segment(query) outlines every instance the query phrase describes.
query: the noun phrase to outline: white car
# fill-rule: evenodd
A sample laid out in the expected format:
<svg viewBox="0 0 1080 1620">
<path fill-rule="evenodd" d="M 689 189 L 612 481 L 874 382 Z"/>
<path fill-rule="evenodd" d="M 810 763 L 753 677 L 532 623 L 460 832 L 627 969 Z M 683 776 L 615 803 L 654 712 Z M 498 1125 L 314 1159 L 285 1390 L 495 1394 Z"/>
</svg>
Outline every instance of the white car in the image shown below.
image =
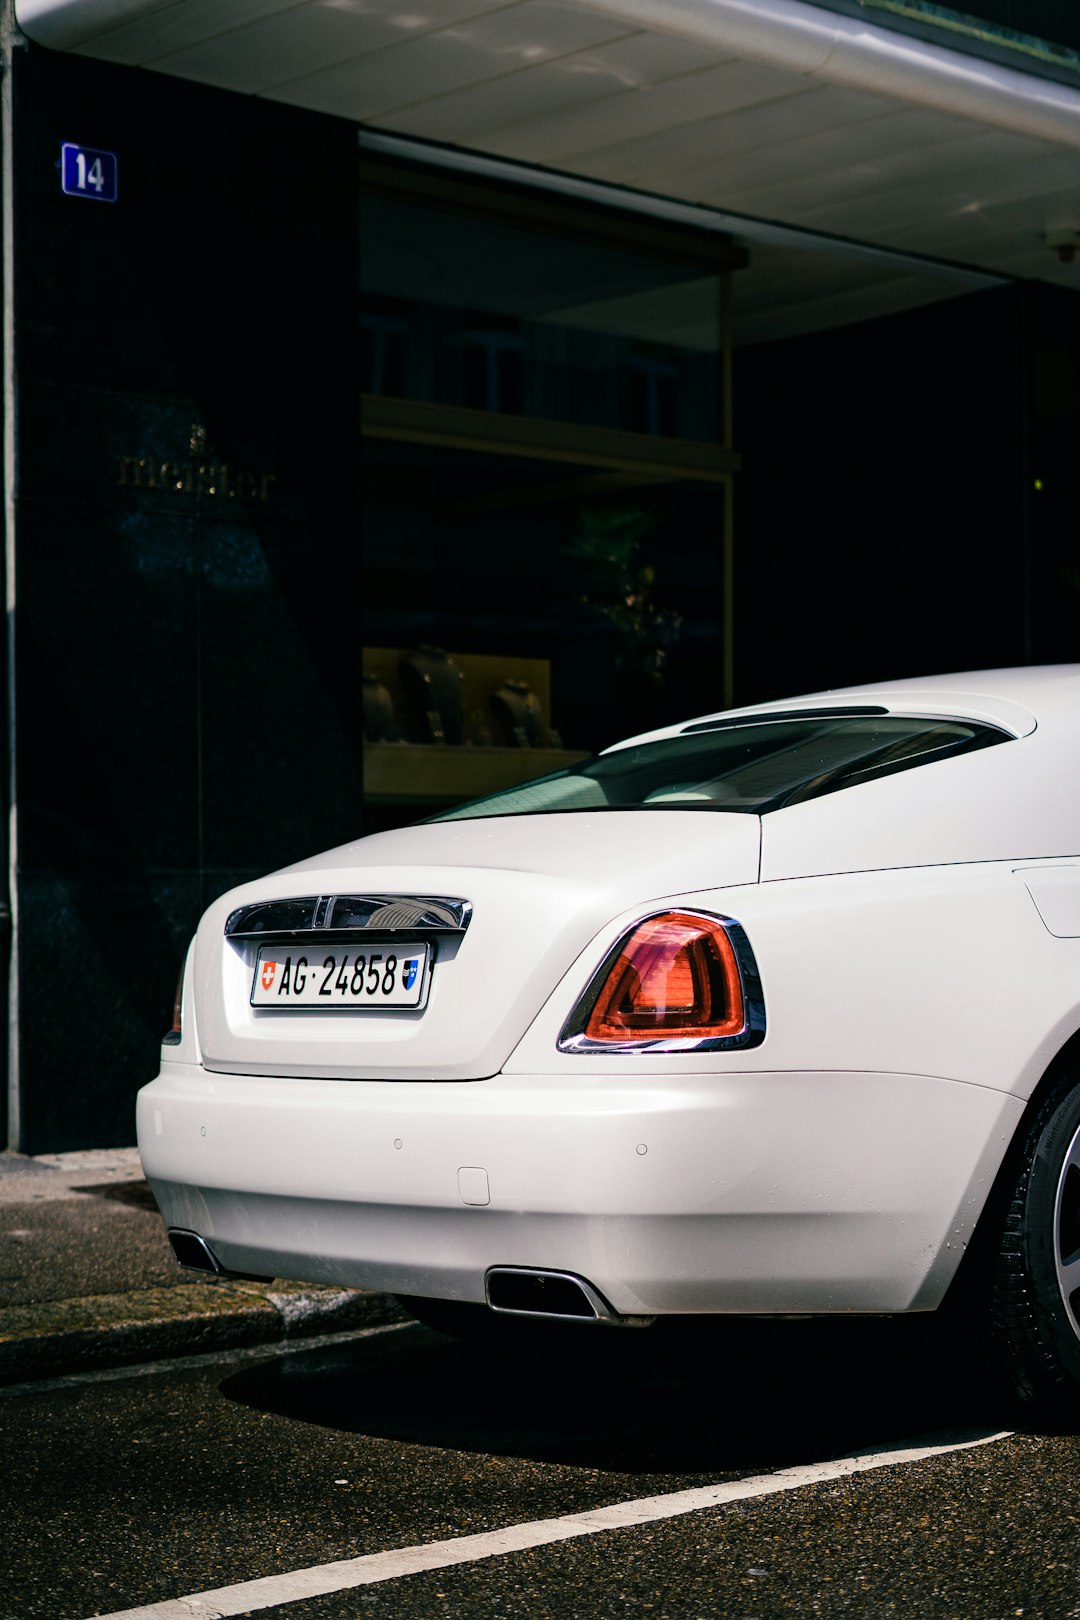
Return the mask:
<svg viewBox="0 0 1080 1620">
<path fill-rule="evenodd" d="M 191 945 L 159 1076 L 138 1094 L 139 1150 L 180 1263 L 210 1271 L 362 1286 L 404 1295 L 422 1320 L 459 1324 L 495 1313 L 627 1324 L 679 1313 L 807 1315 L 930 1312 L 957 1286 L 978 1288 L 1020 1396 L 1071 1399 L 1080 1391 L 1080 666 L 975 673 L 855 688 L 718 714 L 629 740 L 575 767 L 409 827 L 364 838 L 232 891 L 210 906 Z"/>
</svg>

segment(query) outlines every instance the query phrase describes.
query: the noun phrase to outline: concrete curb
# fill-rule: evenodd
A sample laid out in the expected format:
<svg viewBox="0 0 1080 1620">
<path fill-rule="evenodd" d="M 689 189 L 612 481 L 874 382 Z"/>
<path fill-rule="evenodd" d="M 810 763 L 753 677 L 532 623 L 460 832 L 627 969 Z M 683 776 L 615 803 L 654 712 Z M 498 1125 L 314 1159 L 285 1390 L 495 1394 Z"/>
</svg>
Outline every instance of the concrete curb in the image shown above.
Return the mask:
<svg viewBox="0 0 1080 1620">
<path fill-rule="evenodd" d="M 166 1358 L 277 1343 L 304 1337 L 384 1325 L 410 1320 L 393 1296 L 371 1291 L 276 1283 L 265 1285 L 238 1281 L 200 1282 L 0 1309 L 0 1385 Z"/>
</svg>

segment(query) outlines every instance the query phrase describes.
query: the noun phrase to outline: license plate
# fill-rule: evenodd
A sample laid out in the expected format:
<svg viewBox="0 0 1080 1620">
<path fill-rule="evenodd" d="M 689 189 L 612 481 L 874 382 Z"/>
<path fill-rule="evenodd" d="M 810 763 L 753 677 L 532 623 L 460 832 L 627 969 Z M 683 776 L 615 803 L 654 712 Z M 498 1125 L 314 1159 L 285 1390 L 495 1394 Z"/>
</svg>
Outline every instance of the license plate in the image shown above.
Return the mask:
<svg viewBox="0 0 1080 1620">
<path fill-rule="evenodd" d="M 324 948 L 273 946 L 261 946 L 255 968 L 250 1000 L 252 1006 L 328 1009 L 417 1009 L 425 1004 L 430 962 L 430 946 L 423 943 L 406 943 L 401 946 L 381 946 L 364 949 L 351 946 L 329 951 Z"/>
</svg>

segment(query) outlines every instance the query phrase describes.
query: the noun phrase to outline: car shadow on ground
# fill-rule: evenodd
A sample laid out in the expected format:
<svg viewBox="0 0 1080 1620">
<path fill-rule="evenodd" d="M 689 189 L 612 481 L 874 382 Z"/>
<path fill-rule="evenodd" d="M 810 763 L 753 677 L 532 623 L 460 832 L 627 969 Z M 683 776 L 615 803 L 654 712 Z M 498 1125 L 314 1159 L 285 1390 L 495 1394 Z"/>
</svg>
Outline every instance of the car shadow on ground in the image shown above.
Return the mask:
<svg viewBox="0 0 1080 1620">
<path fill-rule="evenodd" d="M 933 1317 L 890 1321 L 679 1321 L 642 1329 L 498 1322 L 507 1329 L 476 1341 L 455 1341 L 418 1325 L 272 1359 L 225 1379 L 223 1394 L 253 1409 L 358 1435 L 435 1447 L 633 1474 L 705 1474 L 792 1465 L 903 1442 L 1015 1427 L 1015 1420 L 983 1361 L 950 1325 Z"/>
</svg>

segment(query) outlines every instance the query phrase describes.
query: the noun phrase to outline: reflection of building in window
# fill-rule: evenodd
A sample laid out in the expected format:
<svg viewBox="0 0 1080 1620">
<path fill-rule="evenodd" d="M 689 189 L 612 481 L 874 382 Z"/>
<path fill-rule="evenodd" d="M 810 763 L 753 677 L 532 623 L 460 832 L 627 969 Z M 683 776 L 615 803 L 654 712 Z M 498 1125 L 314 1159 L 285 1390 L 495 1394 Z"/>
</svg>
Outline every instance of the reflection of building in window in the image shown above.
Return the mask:
<svg viewBox="0 0 1080 1620">
<path fill-rule="evenodd" d="M 523 339 L 518 331 L 500 330 L 487 326 L 483 328 L 468 327 L 461 335 L 462 359 L 462 403 L 472 408 L 521 415 L 524 410 L 524 383 L 525 363 Z"/>
<path fill-rule="evenodd" d="M 363 391 L 375 395 L 402 397 L 408 396 L 409 322 L 400 316 L 369 309 L 363 314 L 361 324 L 361 374 Z"/>
<path fill-rule="evenodd" d="M 720 371 L 724 341 L 721 290 L 728 260 L 716 243 L 662 233 L 640 245 L 641 221 L 624 241 L 615 227 L 575 235 L 582 216 L 570 207 L 557 229 L 533 228 L 530 215 L 508 203 L 506 218 L 492 218 L 488 198 L 481 214 L 455 213 L 453 231 L 447 231 L 445 212 L 414 199 L 364 193 L 361 202 L 361 293 L 365 348 L 365 392 L 468 408 L 495 416 L 529 417 L 711 444 L 722 438 Z"/>
<path fill-rule="evenodd" d="M 678 390 L 679 368 L 673 361 L 638 352 L 630 357 L 628 400 L 630 416 L 629 426 L 632 430 L 646 434 L 678 437 Z"/>
</svg>

